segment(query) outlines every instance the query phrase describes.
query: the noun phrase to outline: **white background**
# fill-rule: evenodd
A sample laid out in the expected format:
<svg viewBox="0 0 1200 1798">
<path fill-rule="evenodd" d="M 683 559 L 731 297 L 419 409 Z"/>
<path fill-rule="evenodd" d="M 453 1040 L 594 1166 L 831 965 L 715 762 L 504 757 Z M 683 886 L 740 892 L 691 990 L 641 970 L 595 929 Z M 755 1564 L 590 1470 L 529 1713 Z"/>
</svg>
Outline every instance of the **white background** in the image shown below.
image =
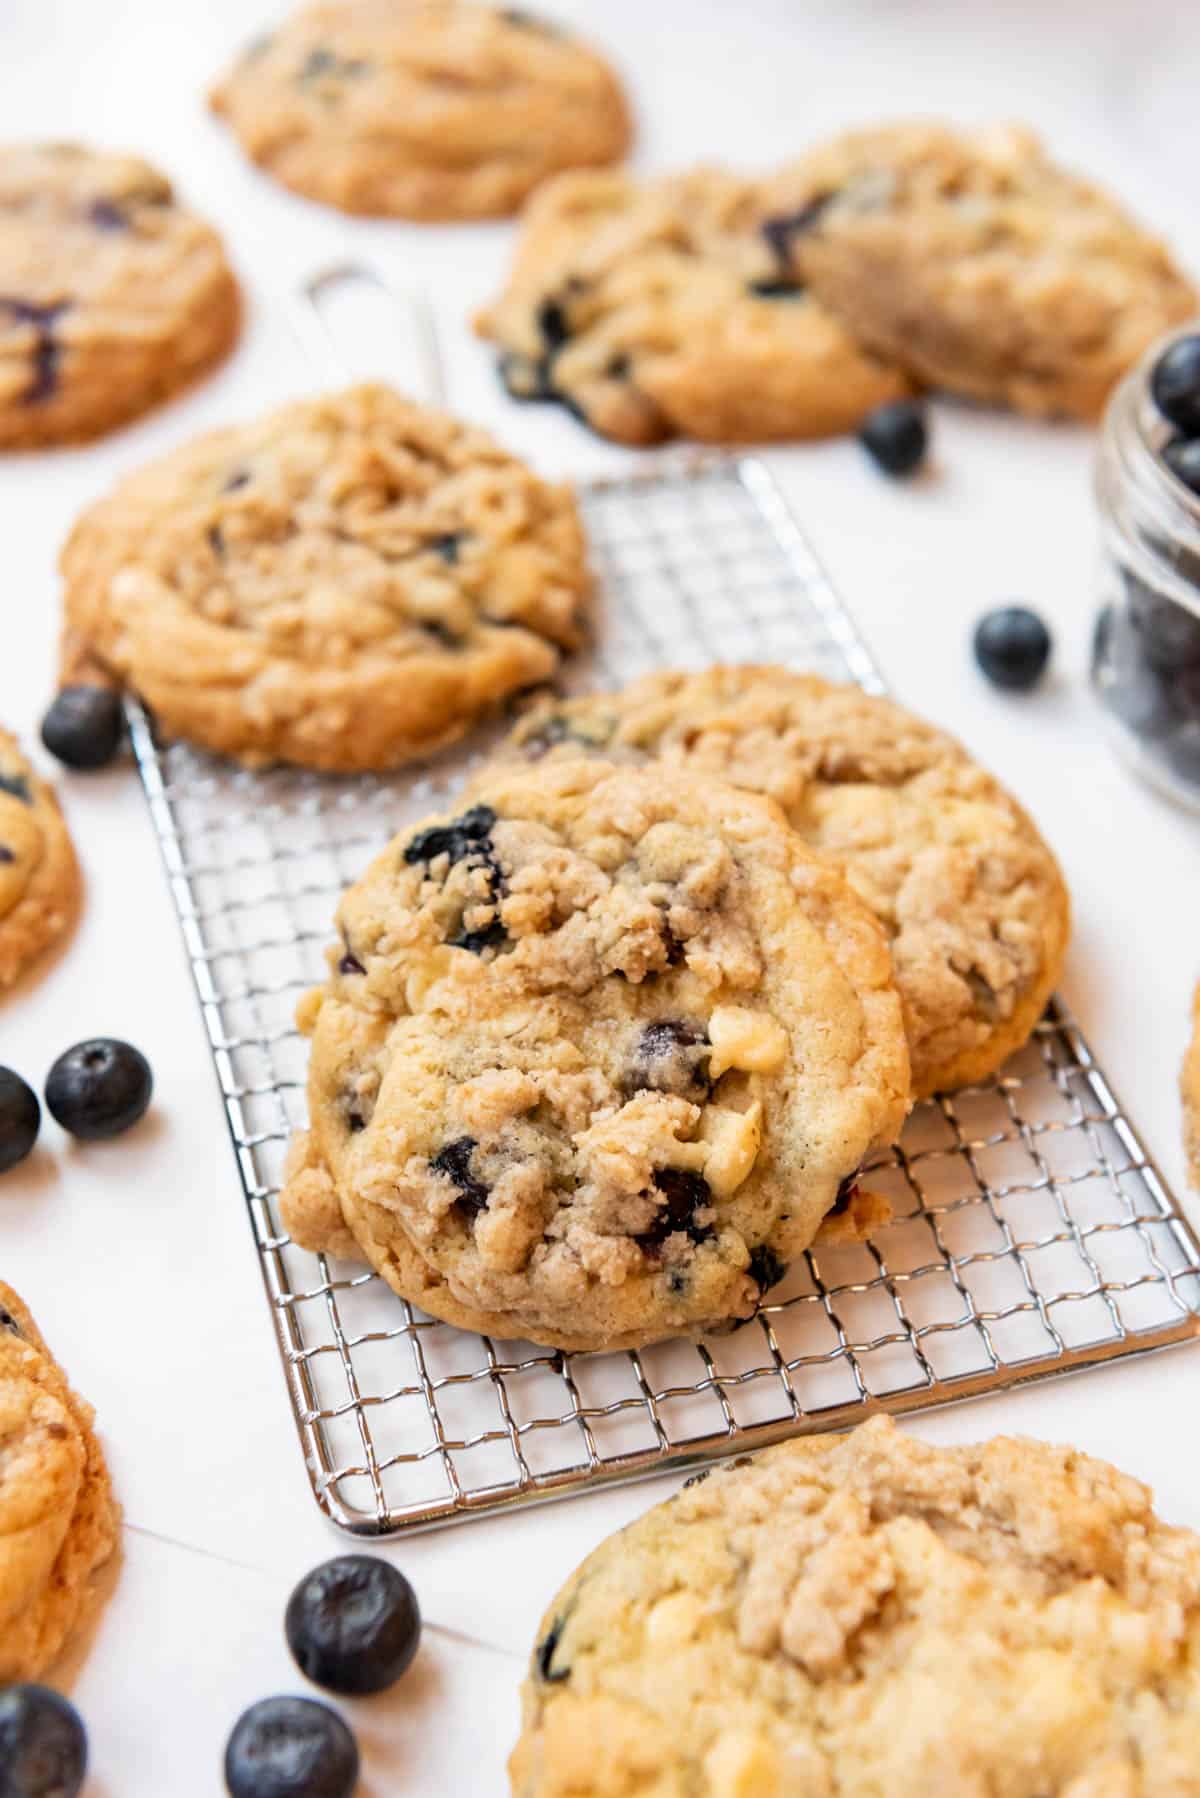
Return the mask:
<svg viewBox="0 0 1200 1798">
<path fill-rule="evenodd" d="M 281 1644 L 282 1607 L 295 1577 L 340 1545 L 309 1498 L 194 997 L 139 786 L 129 768 L 62 782 L 89 886 L 84 921 L 66 952 L 0 1005 L 0 1056 L 37 1084 L 60 1049 L 90 1032 L 126 1035 L 148 1052 L 159 1082 L 153 1116 L 123 1144 L 73 1149 L 50 1123 L 33 1158 L 0 1184 L 0 1273 L 21 1289 L 99 1416 L 126 1518 L 123 1564 L 93 1640 L 62 1676 L 87 1718 L 94 1752 L 89 1798 L 182 1798 L 218 1792 L 225 1734 L 246 1702 L 302 1685 Z M 1031 805 L 1063 860 L 1077 906 L 1064 992 L 1170 1178 L 1183 1185 L 1176 1084 L 1190 982 L 1199 969 L 1200 825 L 1144 790 L 1110 759 L 1084 681 L 1094 596 L 1090 434 L 935 406 L 933 467 L 914 485 L 888 485 L 850 442 L 777 453 L 771 458 L 898 695 L 959 734 Z M 0 0 L 0 104 L 4 135 L 83 138 L 148 153 L 224 230 L 251 297 L 247 337 L 231 365 L 193 396 L 89 451 L 6 458 L 0 469 L 0 717 L 30 738 L 51 690 L 57 605 L 55 552 L 77 508 L 124 470 L 192 433 L 302 390 L 307 376 L 279 310 L 292 279 L 328 257 L 361 252 L 435 297 L 455 404 L 558 475 L 621 459 L 562 416 L 507 405 L 463 319 L 496 285 L 512 240 L 509 227 L 435 228 L 352 222 L 284 194 L 246 166 L 202 104 L 203 83 L 276 9 L 254 0 Z M 926 110 L 971 121 L 1023 117 L 1042 127 L 1063 157 L 1111 182 L 1200 269 L 1194 118 L 1200 79 L 1200 13 L 1173 0 L 914 4 L 696 0 L 556 0 L 550 11 L 602 35 L 630 84 L 642 119 L 638 162 L 651 169 L 709 157 L 748 167 L 786 157 L 834 126 Z M 675 1484 L 666 1481 L 416 1539 L 391 1552 L 415 1582 L 429 1623 L 420 1660 L 395 1694 L 349 1708 L 366 1755 L 363 1793 L 502 1794 L 522 1659 L 554 1586 L 597 1540 Z M 1151 1480 L 1167 1516 L 1200 1525 L 1187 1430 L 1200 1394 L 1200 1353 L 1183 1351 L 938 1415 L 910 1427 L 942 1441 L 1008 1428 L 1072 1439 Z M 1033 698 L 1001 698 L 974 674 L 966 643 L 976 614 L 1013 596 L 1039 607 L 1057 633 L 1053 676 Z"/>
</svg>

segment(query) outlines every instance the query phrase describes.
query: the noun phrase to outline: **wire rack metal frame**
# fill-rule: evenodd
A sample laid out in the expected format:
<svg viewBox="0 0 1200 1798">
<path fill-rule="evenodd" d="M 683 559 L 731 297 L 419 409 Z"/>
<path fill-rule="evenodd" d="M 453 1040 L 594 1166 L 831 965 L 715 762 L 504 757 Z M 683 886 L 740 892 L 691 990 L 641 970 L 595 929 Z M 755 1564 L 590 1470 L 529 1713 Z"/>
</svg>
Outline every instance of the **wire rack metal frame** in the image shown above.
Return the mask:
<svg viewBox="0 0 1200 1798">
<path fill-rule="evenodd" d="M 1200 1334 L 1200 1245 L 1066 1008 L 1055 1000 L 1031 1041 L 994 1080 L 918 1106 L 899 1145 L 870 1171 L 870 1185 L 890 1199 L 893 1219 L 867 1245 L 815 1244 L 750 1322 L 723 1338 L 609 1354 L 568 1355 L 455 1331 L 395 1297 L 372 1272 L 299 1251 L 280 1229 L 275 1205 L 288 1136 L 303 1120 L 304 1049 L 291 1017 L 298 994 L 322 976 L 336 897 L 389 835 L 450 793 L 482 751 L 450 753 L 409 775 L 339 780 L 283 768 L 255 774 L 156 739 L 150 718 L 130 702 L 132 739 L 198 993 L 308 1474 L 317 1503 L 334 1522 L 359 1537 L 397 1533 L 700 1463 L 799 1433 L 847 1428 L 874 1410 L 917 1411 L 1185 1342 Z M 714 660 L 783 662 L 884 691 L 879 672 L 770 473 L 755 457 L 664 457 L 630 474 L 582 483 L 580 495 L 600 579 L 599 640 L 576 674 L 577 685 L 609 685 L 659 665 L 703 666 Z"/>
</svg>

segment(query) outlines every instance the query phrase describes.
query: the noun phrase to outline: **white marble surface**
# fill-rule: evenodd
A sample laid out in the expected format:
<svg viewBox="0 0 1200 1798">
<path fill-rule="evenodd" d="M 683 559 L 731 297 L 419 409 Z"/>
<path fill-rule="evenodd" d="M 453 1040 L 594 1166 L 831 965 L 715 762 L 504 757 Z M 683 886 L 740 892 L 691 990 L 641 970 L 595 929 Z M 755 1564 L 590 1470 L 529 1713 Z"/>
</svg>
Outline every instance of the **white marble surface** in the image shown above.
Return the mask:
<svg viewBox="0 0 1200 1798">
<path fill-rule="evenodd" d="M 123 1566 L 89 1649 L 67 1673 L 93 1738 L 90 1798 L 200 1798 L 220 1790 L 219 1759 L 232 1720 L 253 1697 L 301 1685 L 281 1643 L 281 1609 L 294 1578 L 339 1545 L 309 1499 L 193 995 L 140 790 L 129 769 L 63 782 L 89 885 L 86 917 L 67 953 L 0 1007 L 0 1057 L 37 1081 L 60 1048 L 90 1031 L 127 1035 L 150 1054 L 159 1084 L 154 1116 L 121 1145 L 71 1149 L 51 1124 L 35 1157 L 0 1187 L 0 1272 L 24 1291 L 100 1417 L 126 1516 Z M 1182 1184 L 1175 1074 L 1184 1041 L 1186 988 L 1199 967 L 1200 827 L 1142 789 L 1109 759 L 1083 679 L 1093 604 L 1089 435 L 935 406 L 933 469 L 913 487 L 885 485 L 849 443 L 778 453 L 771 459 L 899 694 L 967 739 L 1030 803 L 1063 858 L 1076 898 L 1077 924 L 1064 990 L 1170 1178 Z M 350 222 L 279 193 L 245 167 L 200 103 L 201 80 L 275 9 L 261 0 L 9 0 L 0 10 L 0 82 L 6 135 L 84 136 L 147 151 L 225 227 L 253 300 L 245 347 L 218 378 L 180 404 L 88 451 L 6 460 L 0 470 L 4 547 L 0 716 L 31 736 L 50 688 L 56 615 L 55 551 L 75 510 L 121 471 L 192 432 L 303 388 L 308 373 L 281 322 L 279 303 L 294 275 L 335 254 L 364 253 L 433 294 L 443 326 L 452 401 L 558 474 L 618 461 L 564 418 L 506 406 L 461 319 L 494 285 L 510 242 L 507 228 L 434 229 Z M 638 160 L 648 169 L 708 156 L 749 165 L 784 156 L 833 126 L 921 109 L 973 120 L 1024 116 L 1044 128 L 1063 155 L 1112 182 L 1200 268 L 1200 218 L 1195 209 L 1194 104 L 1200 72 L 1200 14 L 1171 0 L 1079 0 L 966 7 L 950 3 L 645 0 L 557 0 L 549 10 L 600 30 L 629 77 L 643 118 Z M 365 1751 L 364 1794 L 500 1794 L 522 1656 L 553 1586 L 593 1543 L 671 1485 L 665 1482 L 469 1525 L 390 1549 L 415 1582 L 430 1624 L 419 1664 L 395 1695 L 349 1707 Z M 1200 1504 L 1180 1428 L 1200 1397 L 1200 1354 L 1191 1350 L 946 1412 L 911 1427 L 942 1441 L 1008 1428 L 1073 1439 L 1150 1479 L 1168 1515 L 1200 1525 Z M 1039 606 L 1058 635 L 1053 678 L 1030 700 L 996 697 L 973 673 L 965 643 L 975 615 L 1012 595 Z"/>
</svg>

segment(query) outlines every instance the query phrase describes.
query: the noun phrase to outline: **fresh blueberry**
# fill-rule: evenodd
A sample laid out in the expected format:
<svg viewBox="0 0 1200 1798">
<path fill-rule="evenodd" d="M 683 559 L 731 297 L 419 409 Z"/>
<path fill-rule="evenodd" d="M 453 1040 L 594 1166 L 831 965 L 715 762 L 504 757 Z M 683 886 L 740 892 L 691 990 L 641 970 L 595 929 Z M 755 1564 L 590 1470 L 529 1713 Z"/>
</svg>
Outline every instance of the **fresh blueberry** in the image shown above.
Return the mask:
<svg viewBox="0 0 1200 1798">
<path fill-rule="evenodd" d="M 979 620 L 974 635 L 974 654 L 981 671 L 995 686 L 1015 690 L 1028 690 L 1036 684 L 1045 670 L 1051 652 L 1051 636 L 1043 620 L 1027 607 L 1011 606 L 994 609 Z"/>
<path fill-rule="evenodd" d="M 928 445 L 928 429 L 923 409 L 916 401 L 902 400 L 882 405 L 868 415 L 859 428 L 859 440 L 882 470 L 892 475 L 906 475 L 918 468 L 926 456 Z"/>
<path fill-rule="evenodd" d="M 57 695 L 42 721 L 41 736 L 46 748 L 67 766 L 81 770 L 97 769 L 111 761 L 121 741 L 122 718 L 119 694 L 110 688 L 86 684 L 66 686 Z"/>
<path fill-rule="evenodd" d="M 41 1115 L 40 1105 L 35 1093 L 21 1077 L 8 1067 L 0 1067 L 0 1174 L 20 1163 L 32 1150 L 39 1132 Z"/>
<path fill-rule="evenodd" d="M 84 1726 L 75 1708 L 57 1692 L 36 1684 L 13 1684 L 0 1690 L 0 1798 L 75 1798 L 82 1788 L 87 1764 L 87 1741 Z"/>
<path fill-rule="evenodd" d="M 83 1041 L 62 1054 L 53 1064 L 46 1081 L 45 1096 L 48 1109 L 65 1131 L 86 1141 L 113 1138 L 132 1127 L 144 1114 L 150 1102 L 153 1084 L 151 1070 L 145 1057 L 134 1046 L 117 1039 L 100 1038 Z"/>
<path fill-rule="evenodd" d="M 1186 436 L 1200 435 L 1200 334 L 1192 334 L 1177 340 L 1166 349 L 1158 359 L 1151 374 L 1151 392 L 1158 411 Z"/>
<path fill-rule="evenodd" d="M 1200 438 L 1175 438 L 1168 443 L 1162 452 L 1165 463 L 1175 477 L 1194 494 L 1200 495 Z"/>
<path fill-rule="evenodd" d="M 224 1760 L 225 1787 L 232 1798 L 351 1798 L 359 1773 L 359 1753 L 355 1738 L 341 1716 L 326 1704 L 305 1697 L 279 1696 L 258 1701 L 242 1714 L 229 1737 Z"/>
<path fill-rule="evenodd" d="M 1138 634 L 1146 661 L 1159 672 L 1169 675 L 1182 667 L 1200 664 L 1200 617 L 1145 583 L 1129 571 L 1124 572 L 1124 581 L 1130 616 Z"/>
<path fill-rule="evenodd" d="M 312 1682 L 339 1694 L 356 1696 L 380 1692 L 393 1684 L 406 1672 L 416 1652 L 422 1625 L 416 1595 L 406 1577 L 386 1560 L 363 1554 L 349 1554 L 330 1559 L 307 1574 L 293 1590 L 285 1615 L 285 1636 L 296 1663 Z"/>
</svg>

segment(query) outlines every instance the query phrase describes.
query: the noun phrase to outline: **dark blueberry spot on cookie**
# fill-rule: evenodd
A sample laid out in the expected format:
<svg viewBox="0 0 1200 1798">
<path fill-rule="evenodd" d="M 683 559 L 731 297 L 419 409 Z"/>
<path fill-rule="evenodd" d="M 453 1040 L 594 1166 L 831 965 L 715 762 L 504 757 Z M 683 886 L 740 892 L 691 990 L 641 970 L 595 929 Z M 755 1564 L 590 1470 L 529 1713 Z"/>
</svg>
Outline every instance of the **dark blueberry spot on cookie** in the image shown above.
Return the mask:
<svg viewBox="0 0 1200 1798">
<path fill-rule="evenodd" d="M 555 1620 L 547 1634 L 538 1645 L 535 1652 L 536 1665 L 539 1678 L 543 1683 L 562 1683 L 570 1677 L 570 1667 L 555 1669 L 554 1660 L 566 1622 L 565 1617 L 560 1617 Z"/>
<path fill-rule="evenodd" d="M 37 404 L 51 397 L 58 385 L 58 368 L 62 348 L 54 329 L 58 317 L 69 308 L 70 302 L 61 302 L 45 307 L 18 299 L 0 297 L 0 314 L 5 313 L 16 323 L 32 325 L 36 334 L 31 359 L 31 380 L 20 398 L 23 404 Z"/>
<path fill-rule="evenodd" d="M 618 352 L 611 357 L 605 367 L 604 373 L 607 378 L 615 380 L 622 380 L 628 377 L 631 371 L 632 364 L 629 355 L 623 352 Z"/>
<path fill-rule="evenodd" d="M 967 971 L 964 978 L 977 1008 L 989 1019 L 995 1019 L 999 1016 L 997 997 L 993 989 L 981 972 L 972 968 Z"/>
<path fill-rule="evenodd" d="M 524 9 L 506 9 L 501 10 L 499 16 L 510 24 L 523 29 L 534 31 L 547 36 L 558 38 L 567 35 L 558 25 Z"/>
<path fill-rule="evenodd" d="M 113 232 L 128 230 L 129 221 L 124 211 L 113 201 L 106 198 L 97 198 L 90 203 L 87 214 L 89 222 L 99 230 Z"/>
<path fill-rule="evenodd" d="M 367 71 L 368 63 L 360 59 L 343 59 L 327 48 L 319 45 L 309 52 L 300 70 L 298 78 L 302 83 L 328 78 L 351 79 L 362 75 Z"/>
<path fill-rule="evenodd" d="M 632 1063 L 624 1084 L 628 1093 L 650 1090 L 694 1098 L 706 1098 L 712 1088 L 707 1071 L 711 1045 L 702 1026 L 688 1021 L 665 1019 L 654 1021 L 644 1028 L 634 1047 Z"/>
<path fill-rule="evenodd" d="M 788 262 L 794 241 L 814 227 L 833 198 L 833 194 L 824 194 L 816 197 L 792 213 L 775 215 L 766 219 L 761 226 L 762 233 L 773 253 L 780 262 Z"/>
<path fill-rule="evenodd" d="M 369 1120 L 362 1109 L 357 1097 L 346 1098 L 343 1104 L 343 1114 L 347 1127 L 351 1134 L 356 1134 L 365 1129 Z"/>
<path fill-rule="evenodd" d="M 673 1265 L 667 1271 L 666 1282 L 668 1290 L 673 1297 L 682 1298 L 688 1290 L 689 1282 L 686 1270 L 682 1266 Z"/>
<path fill-rule="evenodd" d="M 486 854 L 491 852 L 490 833 L 496 821 L 496 812 L 488 805 L 479 805 L 471 808 L 446 826 L 432 826 L 418 833 L 405 848 L 404 859 L 410 865 L 420 862 L 429 862 L 445 854 L 452 863 L 474 854 Z"/>
<path fill-rule="evenodd" d="M 804 296 L 806 290 L 802 284 L 783 277 L 768 277 L 750 281 L 747 285 L 751 295 L 758 298 L 795 300 Z"/>
<path fill-rule="evenodd" d="M 558 300 L 550 298 L 542 301 L 537 310 L 536 319 L 538 329 L 544 343 L 550 351 L 558 350 L 570 337 L 570 329 L 565 309 Z"/>
<path fill-rule="evenodd" d="M 549 376 L 549 364 L 547 358 L 534 358 L 514 352 L 508 352 L 500 356 L 497 366 L 501 381 L 510 397 L 521 402 L 544 402 L 557 400 L 558 395 Z"/>
<path fill-rule="evenodd" d="M 17 799 L 22 803 L 29 806 L 33 804 L 32 796 L 27 777 L 20 774 L 11 775 L 0 772 L 0 793 L 5 793 Z"/>
<path fill-rule="evenodd" d="M 238 490 L 248 484 L 252 478 L 249 471 L 245 469 L 237 469 L 232 472 L 223 483 L 221 491 L 227 493 Z"/>
<path fill-rule="evenodd" d="M 5 1330 L 19 1337 L 23 1335 L 21 1329 L 7 1308 L 0 1306 L 0 1328 Z"/>
<path fill-rule="evenodd" d="M 781 1281 L 787 1272 L 787 1265 L 774 1251 L 764 1244 L 759 1244 L 751 1251 L 748 1272 L 763 1294 Z"/>
<path fill-rule="evenodd" d="M 452 631 L 441 621 L 427 619 L 421 621 L 421 628 L 439 647 L 449 650 L 460 650 L 463 646 L 464 638 Z"/>
<path fill-rule="evenodd" d="M 366 971 L 364 965 L 348 950 L 338 961 L 338 973 L 345 975 L 363 975 Z"/>
<path fill-rule="evenodd" d="M 451 532 L 437 535 L 429 541 L 426 547 L 441 558 L 447 565 L 454 566 L 459 560 L 461 546 L 467 533 L 463 532 Z"/>
<path fill-rule="evenodd" d="M 225 540 L 220 524 L 214 524 L 207 530 L 207 540 L 215 556 L 219 559 L 223 558 L 225 551 Z"/>
<path fill-rule="evenodd" d="M 490 1189 L 470 1172 L 470 1162 L 477 1145 L 476 1139 L 465 1135 L 450 1142 L 432 1158 L 429 1165 L 432 1171 L 450 1180 L 457 1190 L 457 1203 L 471 1215 L 476 1215 L 486 1207 Z"/>
<path fill-rule="evenodd" d="M 858 1190 L 858 1173 L 857 1172 L 846 1177 L 840 1182 L 835 1200 L 830 1209 L 829 1215 L 842 1215 L 847 1211 Z"/>
<path fill-rule="evenodd" d="M 0 865 L 13 863 L 16 859 L 14 851 L 5 844 L 0 844 Z"/>
<path fill-rule="evenodd" d="M 578 740 L 567 718 L 560 714 L 554 714 L 549 717 L 525 738 L 522 744 L 522 750 L 526 758 L 536 760 L 548 753 L 550 749 L 565 742 Z"/>
<path fill-rule="evenodd" d="M 697 1222 L 695 1213 L 711 1205 L 711 1190 L 703 1177 L 689 1170 L 673 1168 L 655 1170 L 653 1183 L 663 1198 L 659 1210 L 650 1228 L 634 1239 L 644 1252 L 654 1252 L 673 1234 L 684 1232 L 697 1244 L 713 1233 L 711 1224 Z"/>
<path fill-rule="evenodd" d="M 481 929 L 463 931 L 449 939 L 450 945 L 464 949 L 473 954 L 480 955 L 488 948 L 498 948 L 508 941 L 507 932 L 498 917 Z"/>
<path fill-rule="evenodd" d="M 669 966 L 677 966 L 685 959 L 685 947 L 683 941 L 675 935 L 668 923 L 664 920 L 662 926 L 662 932 Z"/>
</svg>

